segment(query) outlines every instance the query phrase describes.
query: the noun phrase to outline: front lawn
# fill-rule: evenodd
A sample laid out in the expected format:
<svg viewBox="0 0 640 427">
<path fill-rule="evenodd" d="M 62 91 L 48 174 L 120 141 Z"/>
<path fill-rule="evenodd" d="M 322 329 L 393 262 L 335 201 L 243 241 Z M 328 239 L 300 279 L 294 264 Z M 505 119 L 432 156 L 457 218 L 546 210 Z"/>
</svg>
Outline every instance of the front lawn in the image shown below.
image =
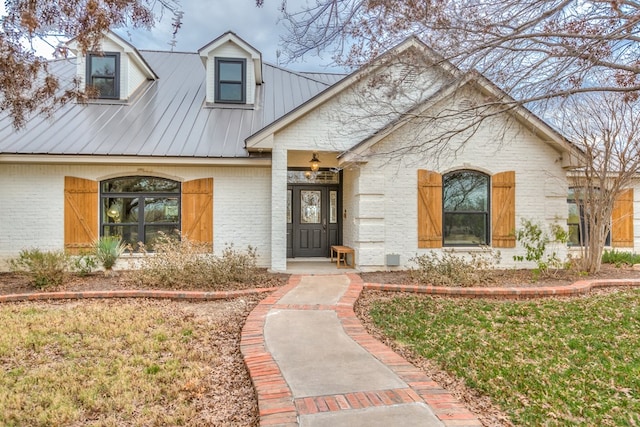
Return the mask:
<svg viewBox="0 0 640 427">
<path fill-rule="evenodd" d="M 227 425 L 246 426 L 257 425 L 257 405 L 254 392 L 238 348 L 238 336 L 245 317 L 256 301 L 246 300 L 198 303 L 140 300 L 75 301 L 58 303 L 25 303 L 0 305 L 0 426 L 109 426 L 132 425 L 158 426 L 163 425 Z"/>
<path fill-rule="evenodd" d="M 552 426 L 617 426 L 640 425 L 640 289 L 595 293 L 581 298 L 522 301 L 470 300 L 407 295 L 372 302 L 370 314 L 377 327 L 400 345 L 407 347 L 418 355 L 435 361 L 445 370 L 465 380 L 467 385 L 484 393 L 507 412 L 516 425 L 531 426 L 547 425 Z"/>
</svg>

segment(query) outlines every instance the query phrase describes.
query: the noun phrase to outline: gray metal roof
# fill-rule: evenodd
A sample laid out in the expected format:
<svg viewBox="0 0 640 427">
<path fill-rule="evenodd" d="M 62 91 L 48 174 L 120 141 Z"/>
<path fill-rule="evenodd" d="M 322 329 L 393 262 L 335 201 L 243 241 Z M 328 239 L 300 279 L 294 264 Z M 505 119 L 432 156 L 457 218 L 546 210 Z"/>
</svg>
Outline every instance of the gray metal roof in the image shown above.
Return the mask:
<svg viewBox="0 0 640 427">
<path fill-rule="evenodd" d="M 309 73 L 296 73 L 267 63 L 263 64 L 264 84 L 257 86 L 255 108 L 247 106 L 205 106 L 205 70 L 198 53 L 139 51 L 141 55 L 159 77 L 157 81 L 148 81 L 125 103 L 97 100 L 86 105 L 72 103 L 62 106 L 49 118 L 39 115 L 32 116 L 24 128 L 15 132 L 11 119 L 4 114 L 0 119 L 0 154 L 48 154 L 204 157 L 247 157 L 245 139 L 315 96 L 343 77 L 335 74 Z M 75 75 L 76 67 L 74 61 L 60 60 L 51 62 L 50 71 L 60 76 L 62 81 L 69 80 Z"/>
</svg>

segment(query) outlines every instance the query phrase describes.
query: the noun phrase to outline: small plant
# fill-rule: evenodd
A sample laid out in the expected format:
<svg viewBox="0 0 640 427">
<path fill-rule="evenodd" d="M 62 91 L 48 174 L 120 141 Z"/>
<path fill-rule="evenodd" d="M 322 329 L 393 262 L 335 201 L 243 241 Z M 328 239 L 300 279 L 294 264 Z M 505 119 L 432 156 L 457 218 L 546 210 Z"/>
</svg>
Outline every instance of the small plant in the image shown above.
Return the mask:
<svg viewBox="0 0 640 427">
<path fill-rule="evenodd" d="M 634 253 L 618 251 L 614 249 L 610 251 L 606 249 L 602 256 L 602 263 L 610 264 L 614 264 L 618 269 L 623 265 L 632 265 L 640 263 L 640 255 Z"/>
<path fill-rule="evenodd" d="M 537 267 L 534 270 L 534 278 L 555 274 L 559 270 L 567 267 L 567 263 L 562 261 L 559 256 L 557 250 L 550 249 L 551 245 L 566 245 L 569 237 L 568 232 L 558 224 L 552 224 L 550 231 L 545 231 L 540 224 L 527 219 L 522 219 L 522 228 L 516 231 L 516 238 L 526 250 L 526 255 L 513 255 L 514 261 L 531 261 L 535 262 Z"/>
<path fill-rule="evenodd" d="M 12 271 L 28 275 L 31 279 L 33 285 L 40 289 L 45 289 L 52 286 L 60 286 L 63 282 L 65 273 L 68 269 L 69 263 L 68 255 L 61 251 L 42 251 L 38 249 L 30 249 L 28 250 L 21 250 L 18 257 L 10 260 L 9 264 Z"/>
<path fill-rule="evenodd" d="M 111 271 L 117 260 L 122 254 L 126 247 L 119 236 L 103 236 L 96 241 L 94 245 L 96 259 L 104 268 L 107 275 L 111 273 Z"/>
<path fill-rule="evenodd" d="M 491 251 L 488 255 L 484 254 L 471 253 L 469 257 L 457 256 L 450 252 L 442 252 L 440 256 L 434 251 L 411 258 L 410 261 L 415 263 L 417 267 L 411 269 L 409 273 L 411 278 L 422 283 L 440 286 L 459 286 L 466 287 L 491 282 L 491 275 L 490 271 L 500 262 L 500 252 Z"/>
<path fill-rule="evenodd" d="M 93 253 L 88 253 L 84 252 L 79 255 L 72 257 L 71 262 L 71 270 L 79 276 L 86 276 L 96 269 L 97 269 L 98 265 L 98 261 L 96 257 Z"/>
</svg>

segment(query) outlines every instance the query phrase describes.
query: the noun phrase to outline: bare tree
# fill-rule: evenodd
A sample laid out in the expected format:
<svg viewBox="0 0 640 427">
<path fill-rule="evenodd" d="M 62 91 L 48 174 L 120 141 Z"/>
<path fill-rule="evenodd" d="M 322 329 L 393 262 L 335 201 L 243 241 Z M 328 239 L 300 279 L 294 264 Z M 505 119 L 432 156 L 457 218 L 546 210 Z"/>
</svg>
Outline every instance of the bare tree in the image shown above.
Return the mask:
<svg viewBox="0 0 640 427">
<path fill-rule="evenodd" d="M 637 103 L 625 100 L 623 95 L 618 93 L 587 94 L 572 99 L 565 103 L 563 113 L 565 130 L 583 152 L 583 166 L 570 174 L 570 183 L 578 211 L 582 217 L 579 226 L 582 270 L 592 273 L 600 270 L 602 251 L 606 244 L 611 232 L 618 224 L 612 223 L 612 217 L 616 201 L 624 191 L 632 187 L 640 171 L 640 111 Z M 627 212 L 628 217 L 613 218 L 616 221 L 626 222 L 633 221 L 631 212 Z M 629 236 L 632 244 L 633 236 Z"/>
<path fill-rule="evenodd" d="M 446 78 L 441 88 L 452 88 L 451 94 L 476 77 L 472 74 L 477 70 L 510 96 L 500 96 L 499 91 L 483 99 L 462 97 L 450 103 L 452 107 L 446 110 L 386 108 L 394 113 L 389 118 L 390 124 L 409 120 L 416 125 L 416 142 L 401 148 L 417 154 L 432 150 L 437 155 L 456 155 L 447 151 L 451 138 L 470 138 L 484 120 L 524 106 L 552 121 L 584 152 L 579 158 L 582 167 L 571 173 L 571 184 L 583 217 L 583 269 L 594 273 L 600 269 L 602 251 L 612 227 L 611 219 L 616 199 L 624 189 L 632 184 L 640 166 L 639 140 L 640 122 L 637 100 L 640 93 L 640 3 L 624 0 L 319 0 L 300 10 L 290 10 L 283 1 L 284 20 L 290 31 L 284 38 L 284 56 L 292 61 L 312 51 L 332 51 L 335 63 L 358 68 L 413 34 L 435 49 L 440 55 L 435 65 L 453 64 L 458 68 Z M 386 92 L 398 92 L 395 86 L 407 88 L 407 81 L 388 80 L 375 82 L 392 88 Z M 386 96 L 378 98 L 368 105 L 391 105 Z M 427 68 L 423 63 L 416 63 L 417 70 L 405 75 L 423 74 Z"/>
<path fill-rule="evenodd" d="M 457 0 L 318 0 L 302 10 L 289 10 L 283 1 L 284 19 L 290 31 L 284 38 L 286 57 L 293 61 L 311 51 L 333 51 L 335 62 L 359 67 L 409 35 L 416 35 L 464 70 L 476 69 L 524 104 L 531 103 L 577 93 L 597 91 L 621 91 L 635 97 L 640 88 L 640 40 L 639 35 L 640 3 L 624 0 Z M 604 74 L 608 79 L 599 79 Z"/>
<path fill-rule="evenodd" d="M 126 26 L 148 28 L 154 25 L 156 17 L 167 11 L 174 15 L 173 25 L 174 33 L 180 28 L 182 15 L 177 3 L 172 0 L 70 0 L 51 1 L 5 0 L 6 15 L 0 19 L 0 111 L 5 111 L 13 117 L 15 127 L 21 127 L 29 113 L 36 111 L 44 113 L 50 112 L 56 104 L 66 102 L 72 99 L 83 101 L 88 95 L 79 91 L 79 82 L 64 82 L 64 90 L 57 77 L 48 72 L 47 59 L 37 55 L 32 47 L 36 38 L 45 40 L 48 35 L 59 35 L 68 39 L 75 38 L 81 51 L 99 50 L 99 41 L 108 29 Z M 56 54 L 66 56 L 68 52 L 63 48 L 57 48 Z"/>
</svg>

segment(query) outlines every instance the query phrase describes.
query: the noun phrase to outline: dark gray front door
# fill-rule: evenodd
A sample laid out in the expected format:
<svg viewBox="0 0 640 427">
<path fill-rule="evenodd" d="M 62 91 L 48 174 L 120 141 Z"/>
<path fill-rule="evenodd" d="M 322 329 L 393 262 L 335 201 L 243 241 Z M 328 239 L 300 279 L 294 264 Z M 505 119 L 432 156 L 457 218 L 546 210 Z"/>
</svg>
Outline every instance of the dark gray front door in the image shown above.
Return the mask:
<svg viewBox="0 0 640 427">
<path fill-rule="evenodd" d="M 291 217 L 287 228 L 288 238 L 288 257 L 328 257 L 330 245 L 335 245 L 338 241 L 338 220 L 337 216 L 338 208 L 338 187 L 324 186 L 302 186 L 290 186 L 289 190 Z"/>
</svg>

